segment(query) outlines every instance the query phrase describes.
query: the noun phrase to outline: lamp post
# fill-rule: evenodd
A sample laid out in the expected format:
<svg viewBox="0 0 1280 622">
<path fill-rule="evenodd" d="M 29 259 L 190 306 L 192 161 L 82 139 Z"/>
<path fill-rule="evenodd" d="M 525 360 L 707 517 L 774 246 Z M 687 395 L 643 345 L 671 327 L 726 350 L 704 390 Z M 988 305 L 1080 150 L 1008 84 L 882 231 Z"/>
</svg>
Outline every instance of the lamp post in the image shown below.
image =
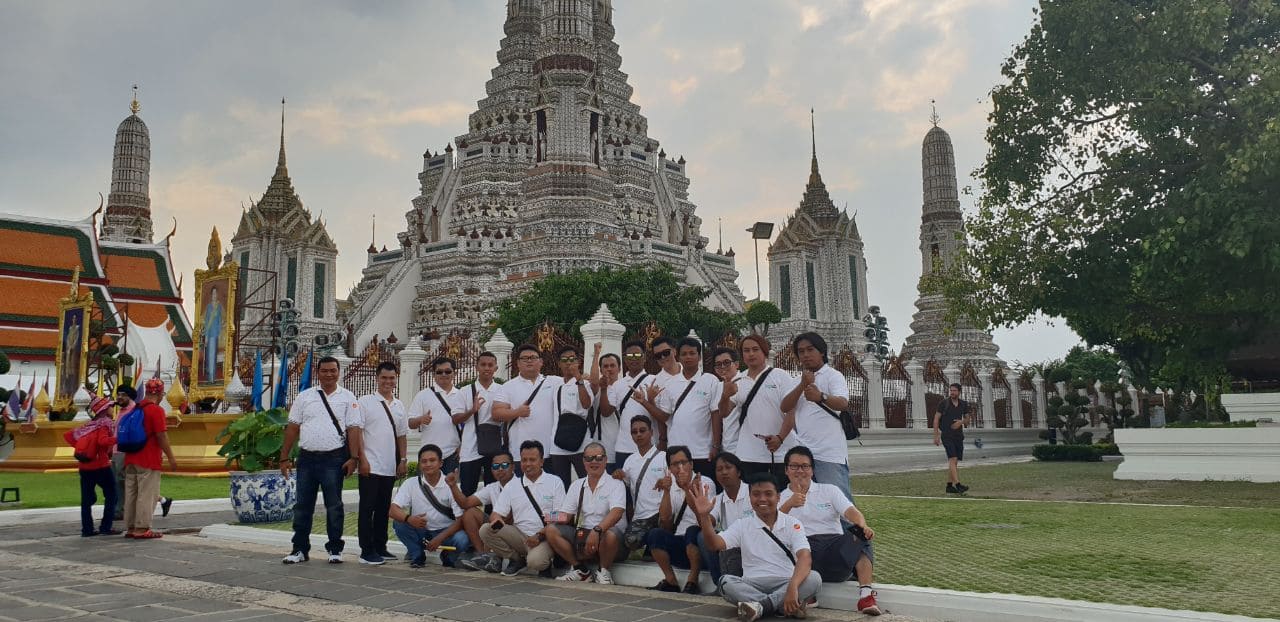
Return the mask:
<svg viewBox="0 0 1280 622">
<path fill-rule="evenodd" d="M 879 305 L 873 305 L 868 308 L 869 313 L 862 319 L 867 326 L 863 333 L 868 341 L 865 350 L 882 362 L 889 356 L 888 339 L 889 328 L 887 324 L 887 319 L 881 315 Z"/>
<path fill-rule="evenodd" d="M 760 279 L 758 242 L 761 240 L 769 240 L 771 236 L 773 228 L 773 223 L 767 222 L 757 222 L 746 231 L 751 233 L 755 248 L 755 265 L 757 292 L 756 301 L 761 300 L 761 290 Z"/>
</svg>

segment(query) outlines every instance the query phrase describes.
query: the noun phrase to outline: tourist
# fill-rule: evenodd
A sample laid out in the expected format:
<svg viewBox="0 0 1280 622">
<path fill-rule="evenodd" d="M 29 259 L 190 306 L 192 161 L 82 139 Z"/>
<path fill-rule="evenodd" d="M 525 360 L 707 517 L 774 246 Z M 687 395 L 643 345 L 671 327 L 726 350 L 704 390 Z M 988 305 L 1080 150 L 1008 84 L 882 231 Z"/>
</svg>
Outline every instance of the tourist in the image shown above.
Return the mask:
<svg viewBox="0 0 1280 622">
<path fill-rule="evenodd" d="M 803 369 L 800 380 L 781 402 L 781 411 L 788 412 L 793 411 L 798 444 L 810 449 L 815 457 L 812 476 L 814 481 L 833 485 L 840 489 L 848 501 L 853 502 L 848 461 L 848 444 L 845 438 L 839 415 L 849 405 L 849 389 L 845 377 L 828 364 L 828 345 L 818 333 L 808 332 L 796 336 L 792 343 L 793 353 Z"/>
<path fill-rule="evenodd" d="M 404 481 L 397 490 L 390 506 L 389 514 L 397 537 L 405 547 L 412 569 L 425 567 L 425 552 L 441 551 L 440 556 L 443 566 L 453 568 L 459 555 L 471 546 L 462 527 L 462 510 L 453 496 L 450 485 L 442 474 L 443 452 L 438 446 L 428 443 L 418 451 L 419 476 Z"/>
<path fill-rule="evenodd" d="M 668 444 L 673 445 L 683 445 L 689 447 L 693 457 L 695 471 L 710 478 L 715 474 L 710 460 L 721 447 L 721 418 L 716 416 L 720 399 L 721 382 L 715 375 L 702 372 L 702 343 L 695 338 L 687 337 L 678 343 L 678 358 L 682 369 L 679 377 L 668 382 L 659 403 L 661 410 L 659 418 L 666 423 L 668 430 Z"/>
<path fill-rule="evenodd" d="M 715 498 L 713 516 L 716 532 L 722 532 L 738 520 L 753 514 L 749 495 L 743 483 L 743 464 L 735 454 L 728 452 L 720 452 L 715 461 L 716 479 L 722 490 Z M 700 530 L 696 542 L 703 563 L 718 588 L 722 576 L 726 574 L 737 576 L 742 576 L 741 553 L 740 548 L 732 548 L 716 553 L 708 547 Z"/>
<path fill-rule="evenodd" d="M 479 353 L 476 359 L 477 379 L 461 391 L 460 399 L 463 410 L 472 414 L 464 421 L 463 431 L 459 453 L 461 490 L 468 495 L 475 494 L 482 479 L 487 486 L 495 480 L 488 466 L 497 455 L 496 451 L 510 452 L 501 438 L 502 427 L 493 425 L 492 414 L 494 396 L 501 385 L 495 383 L 494 378 L 498 366 L 497 357 L 488 351 Z M 477 432 L 484 434 L 495 433 L 500 447 L 485 446 L 487 453 L 482 453 Z M 485 439 L 486 445 L 495 439 L 490 437 Z"/>
<path fill-rule="evenodd" d="M 118 535 L 122 532 L 112 527 L 117 499 L 117 491 L 111 466 L 111 459 L 116 441 L 114 423 L 111 412 L 112 400 L 101 396 L 92 398 L 87 410 L 93 416 L 90 421 L 65 433 L 64 438 L 74 449 L 74 456 L 78 463 L 81 497 L 81 509 L 82 537 L 99 535 Z M 103 503 L 103 513 L 99 528 L 95 531 L 91 507 L 97 502 L 96 488 L 102 489 Z"/>
<path fill-rule="evenodd" d="M 387 549 L 389 508 L 396 480 L 405 476 L 407 469 L 407 420 L 403 403 L 394 396 L 398 378 L 398 369 L 394 362 L 384 361 L 376 369 L 377 392 L 358 398 L 355 415 L 348 428 L 358 465 L 359 500 L 357 522 L 361 564 L 378 565 L 395 558 Z"/>
<path fill-rule="evenodd" d="M 743 477 L 759 473 L 771 473 L 780 484 L 785 483 L 785 473 L 778 458 L 797 443 L 796 436 L 793 432 L 795 421 L 793 410 L 782 411 L 782 402 L 797 383 L 789 373 L 767 366 L 770 343 L 762 336 L 753 334 L 744 337 L 740 345 L 740 352 L 747 369 L 724 383 L 720 406 L 722 410 L 732 407 L 736 410 L 729 417 L 737 420 L 732 424 L 740 427 L 735 453 L 743 461 Z"/>
<path fill-rule="evenodd" d="M 479 534 L 486 546 L 500 561 L 507 560 L 506 565 L 501 571 L 504 576 L 514 576 L 527 567 L 540 574 L 549 568 L 554 555 L 543 532 L 551 517 L 550 512 L 558 508 L 565 495 L 562 479 L 543 471 L 544 454 L 542 444 L 535 440 L 524 440 L 520 447 L 520 465 L 523 475 L 512 485 L 504 487 L 493 507 L 488 524 L 481 527 Z"/>
<path fill-rule="evenodd" d="M 732 452 L 736 450 L 740 428 L 739 410 L 733 403 L 726 403 L 726 395 L 727 385 L 732 384 L 739 374 L 739 354 L 731 348 L 717 347 L 712 351 L 712 362 L 713 372 L 722 383 L 719 394 L 720 398 L 716 411 L 721 421 L 722 434 L 721 451 Z"/>
<path fill-rule="evenodd" d="M 934 436 L 933 445 L 943 445 L 948 461 L 948 480 L 945 493 L 962 494 L 968 491 L 969 487 L 960 483 L 958 473 L 958 462 L 963 459 L 964 445 L 964 426 L 970 424 L 972 419 L 969 402 L 960 399 L 962 388 L 959 383 L 951 383 L 948 392 L 948 398 L 942 401 L 934 415 L 933 424 Z"/>
<path fill-rule="evenodd" d="M 460 391 L 453 385 L 457 364 L 452 358 L 440 357 L 432 361 L 431 366 L 433 379 L 429 386 L 419 391 L 411 403 L 407 415 L 409 428 L 419 430 L 423 444 L 434 444 L 444 452 L 442 471 L 445 475 L 458 468 L 460 439 L 458 426 L 472 415 L 459 405 Z"/>
<path fill-rule="evenodd" d="M 490 474 L 488 478 L 495 480 L 468 497 L 458 485 L 457 473 L 451 474 L 446 478 L 450 486 L 454 500 L 463 511 L 462 524 L 473 549 L 478 554 L 459 559 L 458 565 L 469 570 L 484 570 L 495 573 L 502 569 L 502 559 L 491 552 L 480 535 L 480 528 L 489 521 L 485 510 L 491 511 L 502 491 L 512 480 L 514 472 L 514 460 L 512 455 L 504 450 L 492 456 L 489 468 Z"/>
<path fill-rule="evenodd" d="M 592 425 L 588 435 L 589 439 L 599 442 L 608 449 L 613 448 L 610 452 L 611 460 L 606 471 L 611 473 L 625 463 L 625 456 L 620 458 L 616 451 L 621 425 L 616 408 L 610 407 L 609 412 L 605 413 L 604 408 L 609 402 L 609 393 L 613 386 L 618 383 L 622 368 L 621 357 L 613 353 L 600 355 L 601 343 L 595 343 L 593 361 L 589 379 L 589 383 L 594 394 L 594 401 L 590 409 Z"/>
<path fill-rule="evenodd" d="M 176 471 L 177 463 L 168 439 L 166 413 L 161 405 L 164 394 L 164 382 L 157 377 L 146 381 L 144 400 L 135 405 L 136 391 L 126 384 L 117 388 L 117 405 L 119 409 L 117 420 L 121 422 L 134 409 L 140 410 L 146 435 L 145 445 L 138 451 L 126 454 L 124 458 L 125 479 L 124 518 L 127 538 L 148 539 L 160 538 L 161 534 L 151 529 L 152 518 L 159 493 L 162 466 L 161 455 L 166 456 L 170 471 Z"/>
<path fill-rule="evenodd" d="M 297 499 L 294 507 L 292 552 L 282 560 L 286 565 L 309 561 L 310 537 L 317 492 L 323 492 L 327 538 L 325 546 L 330 564 L 342 563 L 344 511 L 342 496 L 343 479 L 355 471 L 357 450 L 346 431 L 357 415 L 357 399 L 354 394 L 338 385 L 340 370 L 337 358 L 326 356 L 318 360 L 316 371 L 319 385 L 300 392 L 291 406 L 280 455 L 281 472 L 287 479 L 295 466 L 297 475 Z M 296 466 L 290 457 L 296 442 L 300 450 Z"/>
<path fill-rule="evenodd" d="M 657 482 L 657 487 L 662 493 L 659 509 L 659 525 L 649 531 L 646 537 L 646 543 L 653 558 L 663 573 L 664 578 L 648 589 L 665 592 L 681 592 L 697 595 L 702 593 L 697 584 L 702 564 L 701 556 L 697 543 L 698 525 L 696 514 L 688 509 L 687 492 L 692 488 L 699 488 L 707 495 L 713 495 L 714 485 L 710 479 L 693 472 L 693 461 L 689 448 L 678 445 L 670 445 L 666 453 L 668 474 Z M 687 568 L 689 572 L 682 591 L 672 567 Z"/>
<path fill-rule="evenodd" d="M 860 592 L 857 608 L 860 613 L 875 615 L 880 613 L 872 586 L 874 555 L 871 539 L 875 536 L 859 509 L 844 496 L 836 486 L 813 481 L 814 463 L 813 454 L 805 446 L 797 446 L 788 451 L 784 459 L 790 480 L 788 488 L 781 493 L 779 510 L 799 520 L 812 547 L 812 566 L 825 582 L 845 582 L 856 572 Z M 846 530 L 845 521 L 851 526 Z"/>
<path fill-rule="evenodd" d="M 600 408 L 601 417 L 615 417 L 620 429 L 612 452 L 615 468 L 621 468 L 637 449 L 631 434 L 621 433 L 624 423 L 629 425 L 637 415 L 653 421 L 642 403 L 644 394 L 649 385 L 653 384 L 655 377 L 647 373 L 644 368 L 646 358 L 643 343 L 638 340 L 624 343 L 622 359 L 625 372 L 608 387 L 608 391 L 601 391 Z"/>
<path fill-rule="evenodd" d="M 509 448 L 522 448 L 525 441 L 537 441 L 544 450 L 552 445 L 557 416 L 556 409 L 556 394 L 564 382 L 560 376 L 542 376 L 543 357 L 537 347 L 531 344 L 523 344 L 516 349 L 517 376 L 506 381 L 495 393 L 492 419 L 508 424 Z"/>
<path fill-rule="evenodd" d="M 558 513 L 544 530 L 547 541 L 555 553 L 570 565 L 570 569 L 558 579 L 564 581 L 587 581 L 593 577 L 586 564 L 597 559 L 599 567 L 594 576 L 595 582 L 604 585 L 612 584 L 611 568 L 622 548 L 621 543 L 626 492 L 622 482 L 604 475 L 608 452 L 601 444 L 592 442 L 584 449 L 583 458 L 587 471 L 586 476 L 573 482 L 558 507 Z"/>
<path fill-rule="evenodd" d="M 560 477 L 567 487 L 574 480 L 571 471 L 581 478 L 585 473 L 583 462 L 583 449 L 586 445 L 589 428 L 589 411 L 594 399 L 591 389 L 582 376 L 580 361 L 582 357 L 575 346 L 565 346 L 556 351 L 562 384 L 555 388 L 555 430 L 550 451 L 550 472 Z"/>
<path fill-rule="evenodd" d="M 623 481 L 628 491 L 627 526 L 624 532 L 623 545 L 628 550 L 636 550 L 643 546 L 648 532 L 657 527 L 659 506 L 663 493 L 657 486 L 657 482 L 667 476 L 666 454 L 653 444 L 652 422 L 646 415 L 636 415 L 630 421 L 630 434 L 637 452 L 629 456 L 621 468 L 613 473 L 614 478 Z"/>
<path fill-rule="evenodd" d="M 815 602 L 821 583 L 821 575 L 811 570 L 810 545 L 800 524 L 795 518 L 778 511 L 778 484 L 768 475 L 758 474 L 746 480 L 754 514 L 734 522 L 722 533 L 717 534 L 711 513 L 714 506 L 714 500 L 697 487 L 690 490 L 689 502 L 698 519 L 705 545 L 714 552 L 737 548 L 741 550 L 743 576 L 724 575 L 720 581 L 721 592 L 727 601 L 737 606 L 739 620 L 750 622 L 775 614 L 804 617 L 807 606 Z"/>
<path fill-rule="evenodd" d="M 667 414 L 661 409 L 659 401 L 671 383 L 680 383 L 676 393 L 683 391 L 686 383 L 683 378 L 682 367 L 676 356 L 677 341 L 667 336 L 660 336 L 651 342 L 651 357 L 660 365 L 660 370 L 646 386 L 644 391 L 632 391 L 633 400 L 643 407 L 654 424 L 655 443 L 661 450 L 666 448 L 668 440 Z"/>
</svg>

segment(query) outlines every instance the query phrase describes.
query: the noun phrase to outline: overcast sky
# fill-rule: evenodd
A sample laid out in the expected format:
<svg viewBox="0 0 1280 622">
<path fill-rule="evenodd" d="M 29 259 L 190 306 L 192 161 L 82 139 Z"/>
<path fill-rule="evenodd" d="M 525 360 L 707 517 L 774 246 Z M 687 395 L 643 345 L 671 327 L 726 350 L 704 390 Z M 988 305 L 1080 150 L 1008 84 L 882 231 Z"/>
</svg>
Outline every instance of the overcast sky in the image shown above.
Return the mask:
<svg viewBox="0 0 1280 622">
<path fill-rule="evenodd" d="M 338 284 L 342 297 L 359 277 L 375 213 L 378 245 L 392 247 L 417 188 L 423 150 L 439 151 L 462 131 L 494 65 L 506 5 L 502 0 L 121 1 L 101 3 L 4 1 L 0 31 L 0 211 L 76 219 L 88 216 L 109 189 L 113 131 L 127 113 L 134 82 L 152 138 L 151 199 L 158 239 L 178 220 L 173 255 L 190 299 L 193 269 L 202 265 L 211 226 L 229 243 L 244 203 L 264 192 L 274 168 L 281 96 L 289 99 L 286 138 L 291 177 L 306 206 L 324 219 L 339 248 Z M 823 177 L 837 205 L 854 213 L 866 247 L 870 300 L 888 315 L 896 347 L 907 334 L 920 268 L 917 244 L 921 199 L 920 143 L 929 126 L 931 98 L 954 141 L 962 190 L 985 152 L 983 128 L 1001 63 L 1033 22 L 1029 0 L 854 0 L 819 2 L 772 0 L 615 0 L 614 20 L 624 65 L 651 132 L 670 155 L 689 159 L 690 193 L 715 248 L 717 219 L 723 219 L 724 246 L 737 250 L 740 286 L 749 299 L 756 291 L 750 239 L 744 229 L 756 220 L 780 222 L 798 206 L 809 169 L 809 107 L 817 110 L 817 149 Z M 1003 359 L 1029 362 L 1060 356 L 1079 339 L 1059 321 L 996 331 Z M 961 197 L 965 210 L 973 210 L 974 197 Z"/>
</svg>

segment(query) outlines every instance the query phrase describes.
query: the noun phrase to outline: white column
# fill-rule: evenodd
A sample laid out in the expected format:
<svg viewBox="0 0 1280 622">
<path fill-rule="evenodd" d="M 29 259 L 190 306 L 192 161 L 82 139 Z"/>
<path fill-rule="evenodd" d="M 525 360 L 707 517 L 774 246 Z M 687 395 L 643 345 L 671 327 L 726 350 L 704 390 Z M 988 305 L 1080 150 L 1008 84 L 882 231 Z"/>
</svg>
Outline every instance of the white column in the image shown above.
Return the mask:
<svg viewBox="0 0 1280 622">
<path fill-rule="evenodd" d="M 699 335 L 691 328 L 689 332 L 686 336 L 688 338 L 692 338 L 697 340 L 701 343 L 703 343 L 704 348 L 707 347 L 705 343 Z"/>
<path fill-rule="evenodd" d="M 1022 403 L 1020 389 L 1020 372 L 1011 369 L 1006 372 L 1006 381 L 1009 386 L 1010 414 L 1011 420 L 1011 427 L 1016 428 L 1022 428 L 1023 424 Z"/>
<path fill-rule="evenodd" d="M 867 415 L 869 427 L 884 427 L 885 417 L 882 375 L 882 364 L 872 353 L 865 353 L 862 362 L 867 378 Z"/>
<path fill-rule="evenodd" d="M 601 355 L 613 354 L 621 358 L 622 353 L 621 348 L 622 339 L 625 333 L 625 327 L 614 319 L 606 304 L 602 303 L 597 311 L 580 329 L 583 339 L 584 355 L 589 356 L 594 350 L 594 345 L 598 343 L 602 344 Z M 586 362 L 584 366 L 584 372 L 588 372 L 594 362 Z"/>
<path fill-rule="evenodd" d="M 1141 403 L 1139 400 L 1139 394 L 1137 388 L 1130 383 L 1126 386 L 1126 390 L 1130 398 L 1131 402 L 1129 407 L 1133 410 L 1135 416 L 1141 414 Z"/>
<path fill-rule="evenodd" d="M 1045 381 L 1038 371 L 1032 378 L 1034 393 L 1033 404 L 1034 408 L 1033 415 L 1033 425 L 1038 428 L 1045 426 L 1047 418 L 1047 397 L 1045 389 Z"/>
<path fill-rule="evenodd" d="M 912 426 L 926 430 L 931 424 L 925 392 L 925 383 L 923 373 L 924 369 L 923 364 L 912 358 L 904 367 L 910 378 L 911 414 Z"/>
<path fill-rule="evenodd" d="M 510 358 L 514 345 L 505 335 L 499 327 L 489 340 L 484 344 L 484 348 L 495 355 L 497 359 L 497 371 L 495 376 L 503 380 L 508 379 L 510 367 Z"/>
<path fill-rule="evenodd" d="M 993 428 L 997 427 L 995 417 L 992 383 L 992 369 L 988 367 L 982 367 L 976 372 L 982 389 L 981 402 L 981 409 L 983 417 L 983 428 Z"/>
<path fill-rule="evenodd" d="M 408 344 L 400 353 L 399 398 L 407 407 L 419 391 L 418 380 L 422 365 L 428 355 L 426 351 L 422 349 L 419 337 L 415 336 L 410 339 Z"/>
</svg>

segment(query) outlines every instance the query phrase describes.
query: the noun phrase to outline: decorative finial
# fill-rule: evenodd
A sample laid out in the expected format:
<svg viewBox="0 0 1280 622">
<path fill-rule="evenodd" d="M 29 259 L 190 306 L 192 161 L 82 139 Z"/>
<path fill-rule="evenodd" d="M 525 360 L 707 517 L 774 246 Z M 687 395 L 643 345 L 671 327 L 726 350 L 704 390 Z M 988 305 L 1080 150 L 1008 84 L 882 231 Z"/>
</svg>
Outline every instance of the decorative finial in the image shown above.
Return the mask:
<svg viewBox="0 0 1280 622">
<path fill-rule="evenodd" d="M 816 163 L 816 134 L 814 113 L 814 109 L 811 106 L 811 154 Z"/>
<path fill-rule="evenodd" d="M 940 120 L 939 116 L 936 109 L 936 100 L 931 99 L 932 113 L 930 117 L 931 122 L 934 127 L 938 127 Z"/>
<path fill-rule="evenodd" d="M 138 86 L 135 84 L 132 86 L 133 94 L 132 100 L 130 106 L 131 113 L 135 115 L 140 111 L 140 105 L 137 99 Z"/>
<path fill-rule="evenodd" d="M 278 166 L 283 167 L 286 161 L 285 152 L 284 132 L 285 130 L 285 105 L 286 101 L 284 97 L 281 98 L 281 120 L 280 143 L 280 147 L 278 159 Z"/>
<path fill-rule="evenodd" d="M 79 280 L 82 269 L 81 265 L 77 264 L 74 268 L 70 288 L 70 293 L 72 298 L 78 297 Z"/>
<path fill-rule="evenodd" d="M 206 260 L 209 271 L 217 270 L 222 262 L 221 241 L 216 227 L 213 227 L 208 246 L 208 252 Z"/>
<path fill-rule="evenodd" d="M 723 250 L 723 237 L 722 222 L 722 218 L 718 217 L 717 219 L 718 229 L 718 237 L 719 237 L 717 254 L 721 253 Z"/>
</svg>

